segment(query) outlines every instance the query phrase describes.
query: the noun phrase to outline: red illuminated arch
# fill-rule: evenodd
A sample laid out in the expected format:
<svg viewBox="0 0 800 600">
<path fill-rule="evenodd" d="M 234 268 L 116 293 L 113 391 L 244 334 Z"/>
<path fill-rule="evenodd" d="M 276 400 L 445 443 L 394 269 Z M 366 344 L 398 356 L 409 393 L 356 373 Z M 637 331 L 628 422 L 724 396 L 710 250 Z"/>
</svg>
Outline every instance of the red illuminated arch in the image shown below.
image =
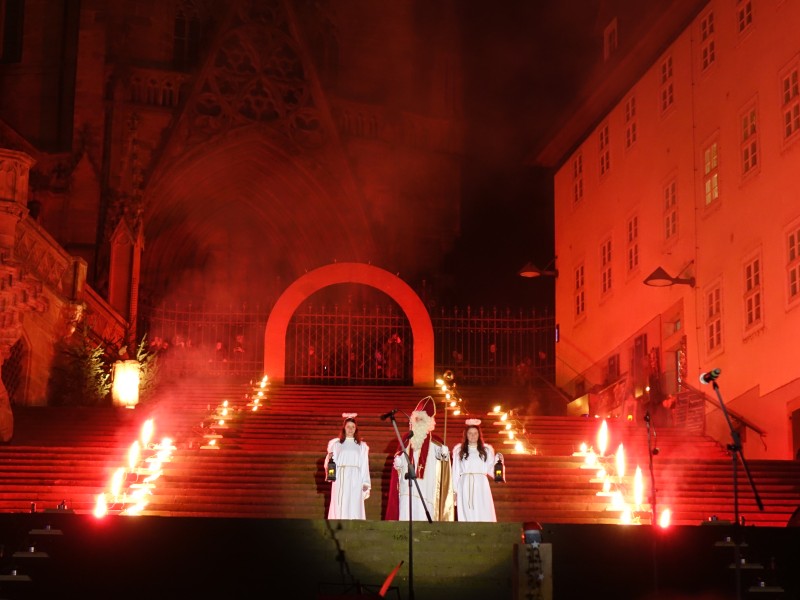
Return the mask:
<svg viewBox="0 0 800 600">
<path fill-rule="evenodd" d="M 433 329 L 429 315 L 423 303 L 411 287 L 394 275 L 382 269 L 370 265 L 358 263 L 337 263 L 313 270 L 292 283 L 279 298 L 270 314 L 265 330 L 264 372 L 276 383 L 283 383 L 285 379 L 286 332 L 293 314 L 303 301 L 319 290 L 332 285 L 344 283 L 353 283 L 367 285 L 386 293 L 397 303 L 408 319 L 413 334 L 413 385 L 418 386 L 430 386 L 434 384 Z"/>
</svg>

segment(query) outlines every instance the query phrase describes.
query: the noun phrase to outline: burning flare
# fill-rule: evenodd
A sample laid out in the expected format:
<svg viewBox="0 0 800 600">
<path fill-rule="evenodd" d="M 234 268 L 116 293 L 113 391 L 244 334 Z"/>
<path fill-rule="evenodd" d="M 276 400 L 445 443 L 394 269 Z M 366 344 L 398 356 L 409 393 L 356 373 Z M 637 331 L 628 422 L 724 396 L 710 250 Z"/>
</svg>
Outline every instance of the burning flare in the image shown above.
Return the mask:
<svg viewBox="0 0 800 600">
<path fill-rule="evenodd" d="M 598 442 L 598 448 L 600 456 L 604 456 L 607 448 L 609 435 L 606 420 L 603 420 L 599 431 L 597 440 Z"/>
</svg>

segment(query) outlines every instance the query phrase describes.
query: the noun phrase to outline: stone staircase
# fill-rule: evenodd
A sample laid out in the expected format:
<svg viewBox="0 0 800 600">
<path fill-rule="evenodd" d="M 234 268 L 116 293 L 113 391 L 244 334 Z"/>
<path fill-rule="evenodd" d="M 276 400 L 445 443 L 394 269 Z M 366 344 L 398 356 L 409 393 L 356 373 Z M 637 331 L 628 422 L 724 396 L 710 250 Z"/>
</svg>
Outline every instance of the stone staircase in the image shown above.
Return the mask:
<svg viewBox="0 0 800 600">
<path fill-rule="evenodd" d="M 391 459 L 398 443 L 390 421 L 380 421 L 380 415 L 396 407 L 410 413 L 420 398 L 440 391 L 407 387 L 348 387 L 268 386 L 263 408 L 253 413 L 246 405 L 253 386 L 242 382 L 209 379 L 200 381 L 183 380 L 165 386 L 153 400 L 132 410 L 109 408 L 17 408 L 15 437 L 10 444 L 0 446 L 0 512 L 27 512 L 35 502 L 37 510 L 52 509 L 62 502 L 78 513 L 92 512 L 98 494 L 106 490 L 114 469 L 125 465 L 129 446 L 137 439 L 144 419 L 155 419 L 155 440 L 170 435 L 177 448 L 152 492 L 145 514 L 153 515 L 290 519 L 323 519 L 326 513 L 329 489 L 321 474 L 326 442 L 339 433 L 342 412 L 358 412 L 361 435 L 369 445 L 374 492 L 367 502 L 367 519 L 380 521 L 386 508 Z M 573 417 L 512 416 L 533 454 L 513 454 L 488 411 L 515 396 L 513 390 L 479 388 L 459 390 L 470 416 L 482 418 L 486 441 L 505 452 L 507 483 L 492 484 L 498 521 L 576 524 L 618 524 L 621 513 L 609 509 L 609 498 L 596 494 L 602 489 L 592 469 L 581 468 L 585 458 L 573 455 L 583 443 L 597 447 L 598 420 Z M 677 429 L 659 428 L 656 440 L 660 453 L 653 458 L 658 513 L 667 506 L 672 512 L 672 524 L 696 525 L 715 517 L 718 521 L 734 520 L 732 459 L 711 439 Z M 738 467 L 739 511 L 749 525 L 784 527 L 800 502 L 800 462 L 748 461 L 753 478 L 765 506 L 759 511 L 743 470 Z M 628 474 L 639 465 L 648 491 L 650 478 L 647 432 L 643 424 L 609 421 L 609 456 L 623 443 Z M 452 447 L 460 440 L 464 417 L 447 417 L 439 410 L 436 432 Z M 212 429 L 214 409 L 226 398 L 234 414 L 224 429 Z M 641 523 L 650 523 L 651 508 L 646 502 L 633 516 Z M 398 412 L 397 422 L 402 434 L 408 425 L 405 416 Z M 218 449 L 203 448 L 216 432 Z M 621 482 L 630 492 L 630 476 Z"/>
</svg>

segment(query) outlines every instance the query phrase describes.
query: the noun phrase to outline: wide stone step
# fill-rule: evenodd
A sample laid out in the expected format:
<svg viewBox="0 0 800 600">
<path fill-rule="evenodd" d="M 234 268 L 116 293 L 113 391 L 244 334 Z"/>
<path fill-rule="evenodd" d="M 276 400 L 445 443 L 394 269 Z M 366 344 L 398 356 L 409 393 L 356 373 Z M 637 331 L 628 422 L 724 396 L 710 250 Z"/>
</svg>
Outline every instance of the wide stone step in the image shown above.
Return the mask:
<svg viewBox="0 0 800 600">
<path fill-rule="evenodd" d="M 327 442 L 339 432 L 342 412 L 358 412 L 360 433 L 370 446 L 373 493 L 367 504 L 367 518 L 380 520 L 385 509 L 392 459 L 397 443 L 393 427 L 378 417 L 394 407 L 409 411 L 430 391 L 408 387 L 323 388 L 311 386 L 269 386 L 260 412 L 247 411 L 247 395 L 253 387 L 240 383 L 181 382 L 164 391 L 162 399 L 139 405 L 134 412 L 121 409 L 25 409 L 18 412 L 19 443 L 0 447 L 0 511 L 26 511 L 32 500 L 53 505 L 66 499 L 76 511 L 92 511 L 97 494 L 105 490 L 113 470 L 126 464 L 128 447 L 137 437 L 145 418 L 155 419 L 155 439 L 172 436 L 178 448 L 154 487 L 146 513 L 182 516 L 251 516 L 261 518 L 324 518 L 329 487 L 322 479 L 322 464 Z M 608 498 L 597 495 L 596 469 L 582 469 L 583 458 L 571 455 L 584 443 L 594 446 L 601 421 L 592 418 L 511 416 L 516 427 L 525 429 L 524 438 L 536 448 L 537 455 L 514 455 L 493 416 L 485 413 L 513 396 L 507 389 L 471 396 L 461 389 L 469 413 L 482 419 L 486 440 L 506 455 L 506 484 L 491 484 L 500 522 L 525 519 L 570 523 L 618 523 L 619 513 L 608 509 Z M 699 522 L 714 514 L 722 518 L 732 514 L 732 458 L 713 440 L 670 428 L 659 428 L 657 442 L 661 451 L 654 461 L 659 507 L 670 506 L 674 522 Z M 752 523 L 785 523 L 800 498 L 800 465 L 786 461 L 751 461 L 750 468 L 766 506 L 764 513 L 752 515 Z M 642 424 L 610 420 L 608 454 L 599 460 L 613 467 L 617 445 L 624 444 L 628 475 L 617 483 L 630 492 L 634 468 L 638 464 L 649 489 L 649 450 L 646 430 Z M 452 446 L 460 440 L 464 418 L 446 420 L 439 414 L 436 431 Z M 226 398 L 232 411 L 225 429 L 211 428 L 213 411 Z M 739 470 L 740 507 L 749 520 L 756 504 L 745 499 L 744 474 Z M 207 433 L 221 433 L 220 450 L 200 450 Z M 649 519 L 649 508 L 637 515 L 642 523 Z M 407 427 L 405 416 L 397 421 L 402 433 Z"/>
</svg>

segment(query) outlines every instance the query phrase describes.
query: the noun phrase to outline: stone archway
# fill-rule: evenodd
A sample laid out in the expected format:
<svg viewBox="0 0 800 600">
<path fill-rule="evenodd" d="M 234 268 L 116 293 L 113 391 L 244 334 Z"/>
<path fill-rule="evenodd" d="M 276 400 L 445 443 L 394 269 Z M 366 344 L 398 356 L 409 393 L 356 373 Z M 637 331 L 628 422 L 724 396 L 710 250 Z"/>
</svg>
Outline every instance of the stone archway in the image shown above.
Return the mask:
<svg viewBox="0 0 800 600">
<path fill-rule="evenodd" d="M 285 365 L 286 335 L 289 323 L 294 313 L 304 300 L 319 290 L 332 285 L 343 283 L 355 283 L 371 286 L 389 295 L 401 308 L 409 321 L 413 337 L 413 386 L 432 386 L 434 382 L 434 341 L 432 324 L 428 313 L 421 300 L 411 287 L 394 275 L 375 266 L 358 263 L 336 263 L 310 271 L 290 285 L 279 298 L 270 314 L 265 330 L 264 372 L 276 383 L 283 383 L 285 379 Z"/>
</svg>

